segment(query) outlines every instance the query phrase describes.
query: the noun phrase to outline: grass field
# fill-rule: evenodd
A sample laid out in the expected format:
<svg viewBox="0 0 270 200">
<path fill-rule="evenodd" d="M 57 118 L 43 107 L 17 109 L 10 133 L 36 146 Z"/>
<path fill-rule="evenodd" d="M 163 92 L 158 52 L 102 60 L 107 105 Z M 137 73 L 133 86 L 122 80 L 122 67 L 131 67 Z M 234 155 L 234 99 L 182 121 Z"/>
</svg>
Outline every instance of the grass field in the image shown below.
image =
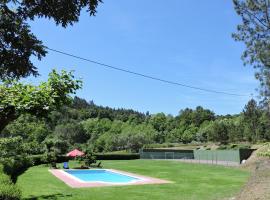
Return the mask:
<svg viewBox="0 0 270 200">
<path fill-rule="evenodd" d="M 169 180 L 175 182 L 170 184 L 156 185 L 124 186 L 73 189 L 66 185 L 48 172 L 48 167 L 43 165 L 30 168 L 27 172 L 20 176 L 17 184 L 22 189 L 24 199 L 31 200 L 42 199 L 59 200 L 57 199 L 78 200 L 164 200 L 206 200 L 223 199 L 226 197 L 230 197 L 237 193 L 241 187 L 247 180 L 249 173 L 240 169 L 198 164 L 181 163 L 176 161 L 164 161 L 142 160 L 132 160 L 128 161 L 103 161 L 103 168 L 110 168 L 122 170 L 148 176 Z"/>
</svg>

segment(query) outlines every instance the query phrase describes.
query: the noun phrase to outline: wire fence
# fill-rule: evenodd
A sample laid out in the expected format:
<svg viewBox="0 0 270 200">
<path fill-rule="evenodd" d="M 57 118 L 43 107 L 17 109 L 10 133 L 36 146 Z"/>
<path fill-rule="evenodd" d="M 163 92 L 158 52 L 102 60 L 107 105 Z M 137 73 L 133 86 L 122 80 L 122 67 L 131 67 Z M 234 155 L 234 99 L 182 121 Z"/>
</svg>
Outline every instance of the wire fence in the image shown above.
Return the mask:
<svg viewBox="0 0 270 200">
<path fill-rule="evenodd" d="M 239 150 L 178 150 L 154 149 L 143 149 L 141 150 L 140 151 L 140 158 L 143 159 L 167 160 L 173 160 L 192 163 L 197 163 L 208 164 L 217 165 L 232 166 L 236 166 L 240 165 L 241 161 L 241 157 L 240 152 Z"/>
</svg>

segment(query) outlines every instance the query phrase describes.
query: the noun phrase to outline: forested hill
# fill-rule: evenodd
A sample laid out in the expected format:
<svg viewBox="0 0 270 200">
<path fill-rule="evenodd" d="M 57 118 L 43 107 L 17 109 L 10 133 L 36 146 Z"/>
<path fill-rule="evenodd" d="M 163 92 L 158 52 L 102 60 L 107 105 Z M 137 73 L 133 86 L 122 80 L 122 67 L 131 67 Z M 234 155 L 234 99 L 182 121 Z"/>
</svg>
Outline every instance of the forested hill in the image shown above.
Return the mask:
<svg viewBox="0 0 270 200">
<path fill-rule="evenodd" d="M 245 107 L 242 112 L 237 115 L 218 116 L 213 112 L 200 106 L 195 109 L 188 108 L 181 110 L 177 116 L 167 115 L 163 113 L 152 114 L 146 113 L 142 113 L 129 109 L 115 109 L 107 107 L 99 106 L 75 96 L 71 105 L 63 107 L 60 111 L 50 113 L 49 118 L 41 120 L 29 115 L 24 115 L 6 127 L 1 136 L 4 137 L 13 137 L 23 141 L 28 148 L 29 153 L 34 154 L 44 153 L 49 148 L 53 148 L 60 153 L 64 153 L 74 147 L 82 149 L 92 149 L 96 152 L 106 152 L 124 150 L 138 151 L 141 147 L 151 144 L 174 143 L 201 143 L 210 141 L 225 144 L 230 142 L 234 143 L 246 141 L 253 142 L 268 140 L 270 139 L 270 117 L 269 113 L 259 108 L 254 100 L 250 100 Z"/>
<path fill-rule="evenodd" d="M 122 109 L 124 108 L 117 109 L 95 105 L 93 101 L 88 102 L 84 99 L 78 98 L 80 97 L 75 97 L 71 106 L 70 107 L 77 110 L 82 110 L 86 111 L 85 115 L 87 116 L 82 116 L 80 117 L 93 118 L 100 118 L 98 119 L 106 118 L 112 120 L 119 120 L 124 122 L 132 120 L 138 120 L 137 124 L 138 123 L 145 121 L 146 118 L 149 117 L 149 112 L 143 113 L 129 109 Z"/>
</svg>

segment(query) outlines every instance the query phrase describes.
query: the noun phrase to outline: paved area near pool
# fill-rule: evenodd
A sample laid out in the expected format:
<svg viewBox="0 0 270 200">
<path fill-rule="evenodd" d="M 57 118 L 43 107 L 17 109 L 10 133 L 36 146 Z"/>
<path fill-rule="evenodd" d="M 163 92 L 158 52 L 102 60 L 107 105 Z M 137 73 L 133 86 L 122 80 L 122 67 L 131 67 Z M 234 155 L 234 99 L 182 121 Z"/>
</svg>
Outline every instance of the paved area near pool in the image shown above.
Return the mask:
<svg viewBox="0 0 270 200">
<path fill-rule="evenodd" d="M 92 182 L 85 182 L 75 179 L 67 173 L 62 170 L 57 169 L 53 169 L 48 171 L 52 172 L 51 173 L 59 179 L 61 180 L 68 185 L 73 188 L 90 187 L 95 187 L 114 186 L 133 185 L 155 184 L 160 184 L 173 183 L 170 181 L 164 180 L 150 177 L 144 176 L 139 175 L 122 171 L 110 169 L 110 171 L 123 174 L 125 175 L 134 177 L 139 179 L 138 181 L 130 183 L 112 183 Z"/>
</svg>

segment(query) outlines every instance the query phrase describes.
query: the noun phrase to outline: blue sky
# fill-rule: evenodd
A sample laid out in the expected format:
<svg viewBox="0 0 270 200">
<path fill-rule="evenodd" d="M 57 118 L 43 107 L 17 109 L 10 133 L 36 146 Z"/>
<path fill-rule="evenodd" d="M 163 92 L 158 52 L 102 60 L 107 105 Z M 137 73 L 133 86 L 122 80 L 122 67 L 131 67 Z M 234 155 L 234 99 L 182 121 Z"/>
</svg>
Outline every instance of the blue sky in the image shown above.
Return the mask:
<svg viewBox="0 0 270 200">
<path fill-rule="evenodd" d="M 123 0 L 113 1 L 106 0 L 98 7 L 97 17 L 89 17 L 86 12 L 82 12 L 79 22 L 65 29 L 60 26 L 55 26 L 54 22 L 44 19 L 39 19 L 31 23 L 32 31 L 43 41 L 46 46 L 105 63 L 142 73 L 182 83 L 200 87 L 234 93 L 247 94 L 256 94 L 255 90 L 258 86 L 258 82 L 254 78 L 254 69 L 249 66 L 244 67 L 240 58 L 244 48 L 243 44 L 234 41 L 231 36 L 240 20 L 233 10 L 232 1 L 223 1 L 207 0 L 203 1 L 177 0 L 164 1 L 158 0 L 137 0 L 129 1 Z M 94 100 L 95 104 L 113 107 L 131 108 L 139 111 L 152 113 L 163 112 L 175 115 L 182 109 L 187 107 L 194 108 L 199 105 L 212 110 L 218 114 L 232 114 L 240 112 L 250 97 L 239 97 L 208 93 L 191 89 L 175 86 L 126 74 L 52 52 L 49 52 L 42 61 L 33 60 L 39 70 L 41 77 L 28 79 L 35 83 L 42 80 L 46 80 L 48 74 L 53 68 L 69 70 L 75 70 L 76 77 L 81 77 L 84 83 L 83 88 L 76 95 L 89 100 Z"/>
</svg>

